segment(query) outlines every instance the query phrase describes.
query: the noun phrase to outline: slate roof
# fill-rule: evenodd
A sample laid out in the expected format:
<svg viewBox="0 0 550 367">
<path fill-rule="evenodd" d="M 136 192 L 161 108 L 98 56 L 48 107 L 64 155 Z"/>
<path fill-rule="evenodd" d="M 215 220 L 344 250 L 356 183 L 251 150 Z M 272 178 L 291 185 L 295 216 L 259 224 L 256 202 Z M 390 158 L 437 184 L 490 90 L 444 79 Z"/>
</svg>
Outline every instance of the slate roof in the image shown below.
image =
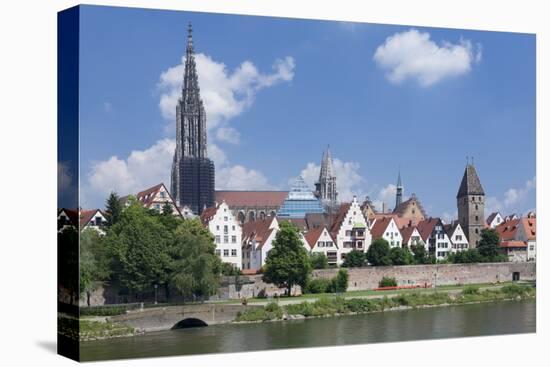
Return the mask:
<svg viewBox="0 0 550 367">
<path fill-rule="evenodd" d="M 466 167 L 459 189 L 457 194 L 457 198 L 459 198 L 468 195 L 485 195 L 485 194 L 478 176 L 475 168 L 472 164 L 468 164 Z"/>
<path fill-rule="evenodd" d="M 249 242 L 255 240 L 258 244 L 258 248 L 262 248 L 266 241 L 274 230 L 275 231 L 277 230 L 274 228 L 269 228 L 272 222 L 276 218 L 272 217 L 266 217 L 265 219 L 261 220 L 252 221 L 244 223 L 242 229 L 242 238 L 243 244 L 248 245 Z"/>
<path fill-rule="evenodd" d="M 492 221 L 496 218 L 497 215 L 499 215 L 499 212 L 494 212 L 492 213 L 487 217 L 486 222 L 487 225 L 490 225 Z"/>
</svg>

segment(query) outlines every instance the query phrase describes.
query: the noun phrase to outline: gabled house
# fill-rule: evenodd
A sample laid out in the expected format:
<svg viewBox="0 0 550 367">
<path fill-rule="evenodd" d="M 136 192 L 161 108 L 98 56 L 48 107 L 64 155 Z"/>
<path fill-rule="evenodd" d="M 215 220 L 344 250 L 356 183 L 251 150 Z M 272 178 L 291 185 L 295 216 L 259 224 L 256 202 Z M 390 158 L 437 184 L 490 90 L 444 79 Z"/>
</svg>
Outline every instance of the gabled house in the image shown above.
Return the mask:
<svg viewBox="0 0 550 367">
<path fill-rule="evenodd" d="M 104 213 L 99 209 L 94 209 L 88 210 L 82 209 L 76 210 L 63 208 L 58 211 L 58 231 L 61 232 L 68 227 L 72 227 L 76 230 L 94 229 L 101 235 L 105 234 L 104 228 L 107 223 Z"/>
<path fill-rule="evenodd" d="M 486 220 L 487 227 L 490 228 L 494 229 L 497 226 L 503 222 L 504 222 L 504 218 L 502 216 L 499 212 L 492 212 L 494 213 L 490 214 Z"/>
<path fill-rule="evenodd" d="M 495 229 L 499 236 L 501 241 L 501 247 L 506 248 L 505 246 L 511 246 L 509 241 L 520 241 L 525 243 L 526 254 L 524 258 L 528 261 L 536 261 L 536 217 L 523 217 L 520 218 L 509 220 L 502 223 L 498 226 Z M 517 243 L 512 243 L 515 250 L 519 248 Z M 514 254 L 513 258 L 521 258 L 521 256 L 517 256 Z M 509 252 L 509 250 L 505 250 L 505 252 Z"/>
<path fill-rule="evenodd" d="M 413 225 L 417 225 L 421 221 L 425 220 L 427 216 L 425 211 L 422 205 L 414 193 L 413 193 L 409 199 L 400 203 L 395 209 L 394 207 L 393 213 L 406 220 L 406 221 L 410 221 Z"/>
<path fill-rule="evenodd" d="M 389 215 L 385 217 L 375 218 L 372 223 L 370 227 L 371 236 L 373 241 L 377 239 L 381 238 L 387 241 L 390 245 L 390 247 L 399 247 L 403 246 L 403 238 L 395 219 Z"/>
<path fill-rule="evenodd" d="M 150 209 L 154 209 L 160 212 L 164 211 L 164 207 L 167 203 L 171 206 L 172 214 L 176 216 L 182 216 L 182 215 L 175 201 L 163 183 L 161 183 L 154 186 L 139 192 L 135 196 L 137 202 L 141 203 L 145 208 Z M 130 195 L 128 195 L 121 198 L 120 200 L 123 205 L 126 206 L 128 205 L 128 199 Z"/>
<path fill-rule="evenodd" d="M 269 252 L 272 248 L 272 243 L 274 240 L 279 227 L 277 219 L 273 215 L 260 220 L 250 221 L 243 224 L 242 231 L 242 259 L 243 269 L 259 270 L 265 263 L 265 261 Z"/>
<path fill-rule="evenodd" d="M 354 197 L 351 203 L 345 203 L 341 204 L 337 215 L 334 221 L 330 231 L 332 237 L 336 242 L 339 249 L 339 255 L 338 264 L 340 265 L 344 261 L 346 254 L 355 249 L 359 251 L 366 252 L 371 242 L 371 234 L 364 216 L 356 197 Z"/>
<path fill-rule="evenodd" d="M 403 247 L 411 248 L 411 246 L 423 243 L 421 235 L 416 226 L 408 226 L 400 229 L 401 234 L 402 238 Z"/>
<path fill-rule="evenodd" d="M 448 236 L 451 241 L 451 252 L 455 252 L 467 250 L 469 246 L 468 240 L 464 231 L 458 221 L 454 221 L 452 224 L 444 225 L 444 228 Z"/>
<path fill-rule="evenodd" d="M 304 236 L 306 241 L 308 245 L 308 249 L 310 253 L 323 253 L 327 258 L 330 266 L 336 266 L 338 262 L 338 247 L 327 228 L 324 226 L 307 231 Z"/>
<path fill-rule="evenodd" d="M 208 228 L 214 237 L 216 248 L 216 253 L 223 262 L 231 264 L 238 269 L 242 269 L 242 229 L 239 223 L 225 202 L 213 207 L 204 209 L 200 218 L 203 225 Z"/>
<path fill-rule="evenodd" d="M 439 260 L 441 260 L 445 258 L 451 250 L 452 246 L 449 237 L 445 231 L 442 222 L 440 218 L 431 218 L 419 222 L 417 227 L 419 232 L 428 252 Z"/>
</svg>

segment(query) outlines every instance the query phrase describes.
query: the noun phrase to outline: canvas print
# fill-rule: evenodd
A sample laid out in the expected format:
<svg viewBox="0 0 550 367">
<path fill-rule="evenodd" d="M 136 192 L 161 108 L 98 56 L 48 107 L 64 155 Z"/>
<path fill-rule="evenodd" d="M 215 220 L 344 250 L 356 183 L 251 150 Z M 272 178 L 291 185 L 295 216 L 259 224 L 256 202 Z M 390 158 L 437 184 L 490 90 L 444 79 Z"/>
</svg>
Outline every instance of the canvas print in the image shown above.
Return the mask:
<svg viewBox="0 0 550 367">
<path fill-rule="evenodd" d="M 536 291 L 535 34 L 314 20 L 80 5 L 58 13 L 58 348 L 60 354 L 80 361 L 217 353 L 224 353 L 535 332 Z"/>
</svg>

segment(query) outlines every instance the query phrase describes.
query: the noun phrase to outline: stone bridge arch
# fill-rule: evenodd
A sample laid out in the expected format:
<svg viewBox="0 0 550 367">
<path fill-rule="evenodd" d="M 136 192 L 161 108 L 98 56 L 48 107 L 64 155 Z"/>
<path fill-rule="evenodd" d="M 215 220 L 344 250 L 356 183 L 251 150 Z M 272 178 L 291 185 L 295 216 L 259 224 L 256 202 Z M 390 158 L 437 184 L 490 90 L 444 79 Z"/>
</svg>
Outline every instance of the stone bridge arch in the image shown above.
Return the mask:
<svg viewBox="0 0 550 367">
<path fill-rule="evenodd" d="M 193 317 L 189 317 L 184 319 L 183 319 L 178 322 L 171 328 L 172 330 L 176 329 L 193 328 L 200 327 L 204 327 L 208 326 L 207 322 L 201 319 Z"/>
</svg>

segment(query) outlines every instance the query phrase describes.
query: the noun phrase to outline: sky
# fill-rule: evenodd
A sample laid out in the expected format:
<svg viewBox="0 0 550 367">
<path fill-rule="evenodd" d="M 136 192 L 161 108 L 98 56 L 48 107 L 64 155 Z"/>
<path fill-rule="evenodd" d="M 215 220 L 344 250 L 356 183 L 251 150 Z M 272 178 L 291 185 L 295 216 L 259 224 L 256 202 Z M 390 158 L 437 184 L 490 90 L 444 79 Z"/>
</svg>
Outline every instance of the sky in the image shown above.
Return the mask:
<svg viewBox="0 0 550 367">
<path fill-rule="evenodd" d="M 247 190 L 286 190 L 298 174 L 313 188 L 323 151 L 329 144 L 334 160 L 340 200 L 349 202 L 355 194 L 361 202 L 367 194 L 380 210 L 383 201 L 388 209 L 395 205 L 395 186 L 400 169 L 406 198 L 414 192 L 430 216 L 439 216 L 448 221 L 457 217 L 456 196 L 468 156 L 472 157 L 486 194 L 486 215 L 498 209 L 503 214 L 524 213 L 535 208 L 535 35 L 525 34 L 373 24 L 106 7 L 84 6 L 81 11 L 80 38 L 80 193 L 83 207 L 103 207 L 107 196 L 112 189 L 121 195 L 137 192 L 163 181 L 169 187 L 170 169 L 175 146 L 175 105 L 181 89 L 188 22 L 192 23 L 200 88 L 207 115 L 209 154 L 216 164 L 216 189 Z M 68 181 L 76 174 L 64 169 Z"/>
</svg>

